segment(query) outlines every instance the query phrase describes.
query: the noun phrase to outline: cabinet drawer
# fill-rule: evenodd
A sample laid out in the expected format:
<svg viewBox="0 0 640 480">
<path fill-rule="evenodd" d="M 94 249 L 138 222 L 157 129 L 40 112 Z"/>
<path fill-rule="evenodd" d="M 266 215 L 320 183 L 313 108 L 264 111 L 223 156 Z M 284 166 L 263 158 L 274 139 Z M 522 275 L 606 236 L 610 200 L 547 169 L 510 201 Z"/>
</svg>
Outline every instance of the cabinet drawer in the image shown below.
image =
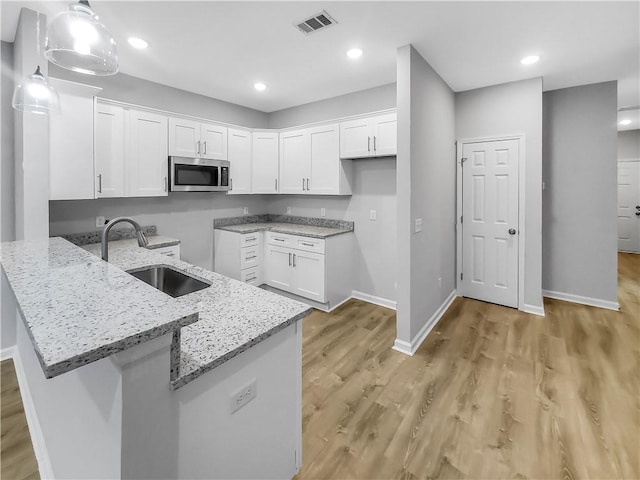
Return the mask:
<svg viewBox="0 0 640 480">
<path fill-rule="evenodd" d="M 257 266 L 253 267 L 240 271 L 240 281 L 256 286 L 260 285 L 262 283 L 260 277 L 260 268 Z"/>
<path fill-rule="evenodd" d="M 287 234 L 283 234 L 272 232 L 267 232 L 267 244 L 274 245 L 284 247 L 294 247 L 295 243 L 293 236 Z"/>
<path fill-rule="evenodd" d="M 241 247 L 247 247 L 257 245 L 261 244 L 260 243 L 260 232 L 256 232 L 252 233 L 244 234 L 241 235 L 240 244 Z"/>
<path fill-rule="evenodd" d="M 305 237 L 295 237 L 295 243 L 292 247 L 300 250 L 318 253 L 325 254 L 325 240 L 321 239 Z"/>
<path fill-rule="evenodd" d="M 261 246 L 258 245 L 254 246 L 241 248 L 240 253 L 240 269 L 242 270 L 250 267 L 259 266 L 261 262 Z"/>
<path fill-rule="evenodd" d="M 180 259 L 180 245 L 178 244 L 179 245 L 175 245 L 152 249 L 153 252 L 159 253 L 166 256 L 178 259 Z"/>
</svg>

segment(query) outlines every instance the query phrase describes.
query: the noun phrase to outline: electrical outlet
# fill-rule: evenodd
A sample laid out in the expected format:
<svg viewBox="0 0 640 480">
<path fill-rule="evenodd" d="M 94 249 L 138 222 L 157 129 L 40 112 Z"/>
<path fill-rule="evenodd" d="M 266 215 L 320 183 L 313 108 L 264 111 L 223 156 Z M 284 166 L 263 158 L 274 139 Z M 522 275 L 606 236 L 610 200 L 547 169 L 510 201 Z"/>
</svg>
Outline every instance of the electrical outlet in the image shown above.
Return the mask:
<svg viewBox="0 0 640 480">
<path fill-rule="evenodd" d="M 98 229 L 99 228 L 104 226 L 106 222 L 105 220 L 105 216 L 96 216 L 95 225 Z"/>
<path fill-rule="evenodd" d="M 415 233 L 418 233 L 422 231 L 422 220 L 421 218 L 417 218 L 416 220 L 415 218 Z"/>
<path fill-rule="evenodd" d="M 289 206 L 286 207 L 286 212 L 287 214 L 291 214 L 291 207 Z"/>
<path fill-rule="evenodd" d="M 257 382 L 254 378 L 250 383 L 246 385 L 242 388 L 234 393 L 230 394 L 230 404 L 231 414 L 243 407 L 257 395 Z"/>
<path fill-rule="evenodd" d="M 320 211 L 320 215 L 321 217 L 325 217 L 326 215 L 326 210 L 325 208 L 321 208 Z"/>
<path fill-rule="evenodd" d="M 375 221 L 377 217 L 377 213 L 376 210 L 370 210 L 370 220 Z"/>
<path fill-rule="evenodd" d="M 249 210 L 248 207 L 243 207 L 243 213 L 244 215 L 248 215 L 249 214 Z"/>
</svg>

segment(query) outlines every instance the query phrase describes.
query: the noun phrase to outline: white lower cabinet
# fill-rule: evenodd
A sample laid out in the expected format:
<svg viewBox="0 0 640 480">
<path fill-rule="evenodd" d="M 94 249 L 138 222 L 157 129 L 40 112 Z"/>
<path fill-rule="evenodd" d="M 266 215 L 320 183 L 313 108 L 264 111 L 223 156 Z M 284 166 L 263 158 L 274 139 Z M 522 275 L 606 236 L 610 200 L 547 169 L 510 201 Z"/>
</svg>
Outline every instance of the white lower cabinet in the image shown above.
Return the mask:
<svg viewBox="0 0 640 480">
<path fill-rule="evenodd" d="M 176 259 L 180 260 L 180 244 L 175 244 L 177 245 L 172 245 L 151 249 L 154 252 Z"/>
<path fill-rule="evenodd" d="M 256 232 L 244 234 L 216 229 L 214 232 L 214 271 L 221 274 L 256 286 L 262 284 L 262 263 L 263 251 L 262 232 Z"/>
</svg>

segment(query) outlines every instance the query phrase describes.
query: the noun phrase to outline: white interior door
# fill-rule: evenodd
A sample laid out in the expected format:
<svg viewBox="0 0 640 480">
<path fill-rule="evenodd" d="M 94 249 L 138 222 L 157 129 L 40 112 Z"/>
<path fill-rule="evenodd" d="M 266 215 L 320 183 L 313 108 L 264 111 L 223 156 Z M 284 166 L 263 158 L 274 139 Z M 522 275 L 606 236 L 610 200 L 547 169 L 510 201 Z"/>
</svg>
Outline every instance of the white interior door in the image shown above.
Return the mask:
<svg viewBox="0 0 640 480">
<path fill-rule="evenodd" d="M 618 247 L 620 251 L 640 253 L 640 160 L 634 161 L 620 161 L 618 164 Z"/>
<path fill-rule="evenodd" d="M 462 153 L 462 267 L 461 292 L 464 296 L 516 308 L 518 304 L 518 167 L 519 157 L 518 139 L 463 144 Z"/>
</svg>

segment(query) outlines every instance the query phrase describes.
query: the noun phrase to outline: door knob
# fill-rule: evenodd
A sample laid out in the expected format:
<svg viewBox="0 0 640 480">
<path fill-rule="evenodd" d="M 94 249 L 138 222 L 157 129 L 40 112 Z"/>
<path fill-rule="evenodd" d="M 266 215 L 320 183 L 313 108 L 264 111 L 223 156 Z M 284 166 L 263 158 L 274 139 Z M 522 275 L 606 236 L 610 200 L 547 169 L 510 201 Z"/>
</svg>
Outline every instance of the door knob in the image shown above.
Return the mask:
<svg viewBox="0 0 640 480">
<path fill-rule="evenodd" d="M 510 235 L 514 235 L 516 234 L 516 230 L 514 228 L 510 228 L 508 231 L 508 232 Z"/>
</svg>

